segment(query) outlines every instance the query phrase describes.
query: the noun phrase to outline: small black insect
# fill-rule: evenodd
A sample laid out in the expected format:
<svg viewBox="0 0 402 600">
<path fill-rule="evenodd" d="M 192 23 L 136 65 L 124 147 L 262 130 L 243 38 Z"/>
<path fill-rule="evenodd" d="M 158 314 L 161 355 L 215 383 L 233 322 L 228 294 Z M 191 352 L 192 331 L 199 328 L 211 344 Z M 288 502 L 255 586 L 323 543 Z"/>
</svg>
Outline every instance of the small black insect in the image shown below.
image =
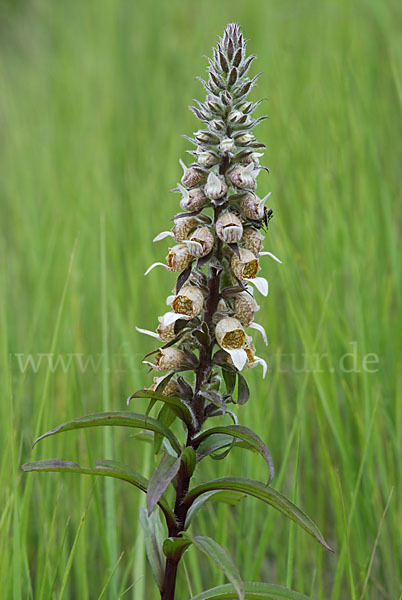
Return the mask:
<svg viewBox="0 0 402 600">
<path fill-rule="evenodd" d="M 273 218 L 274 214 L 272 209 L 268 209 L 267 207 L 264 207 L 264 215 L 262 220 L 266 228 L 267 229 L 268 229 L 268 225 L 270 220 Z"/>
</svg>

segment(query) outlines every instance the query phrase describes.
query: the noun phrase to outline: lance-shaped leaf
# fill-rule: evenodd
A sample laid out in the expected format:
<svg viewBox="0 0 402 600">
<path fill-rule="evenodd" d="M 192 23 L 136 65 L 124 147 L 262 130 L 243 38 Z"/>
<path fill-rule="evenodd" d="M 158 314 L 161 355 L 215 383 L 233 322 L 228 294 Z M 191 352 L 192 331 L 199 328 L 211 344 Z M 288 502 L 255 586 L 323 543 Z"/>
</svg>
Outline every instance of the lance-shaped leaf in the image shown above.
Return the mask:
<svg viewBox="0 0 402 600">
<path fill-rule="evenodd" d="M 150 515 L 161 497 L 173 479 L 177 474 L 180 467 L 181 457 L 176 458 L 171 456 L 168 452 L 163 454 L 160 462 L 149 481 L 147 495 L 147 505 L 148 515 Z"/>
<path fill-rule="evenodd" d="M 108 412 L 86 415 L 60 425 L 52 429 L 39 437 L 34 443 L 34 445 L 41 440 L 47 437 L 63 432 L 72 430 L 92 427 L 113 426 L 121 426 L 149 430 L 159 434 L 167 438 L 170 442 L 172 446 L 178 454 L 182 451 L 177 439 L 171 430 L 161 422 L 150 417 L 128 411 L 120 412 Z"/>
<path fill-rule="evenodd" d="M 275 584 L 257 583 L 244 583 L 245 596 L 245 600 L 311 600 L 311 598 L 305 595 Z M 237 593 L 231 584 L 227 584 L 210 589 L 201 593 L 190 600 L 230 600 L 238 598 Z"/>
<path fill-rule="evenodd" d="M 298 507 L 285 496 L 273 488 L 266 486 L 261 482 L 247 478 L 235 477 L 225 477 L 207 482 L 197 486 L 190 490 L 183 501 L 186 506 L 190 507 L 195 500 L 204 493 L 214 490 L 234 490 L 255 497 L 272 506 L 287 517 L 295 522 L 328 550 L 333 551 L 323 537 L 318 527 L 304 511 Z"/>
<path fill-rule="evenodd" d="M 185 529 L 188 528 L 192 520 L 196 514 L 206 503 L 211 502 L 219 502 L 234 506 L 245 496 L 242 492 L 226 491 L 213 491 L 203 494 L 194 501 L 187 513 L 185 524 Z"/>
<path fill-rule="evenodd" d="M 144 533 L 144 541 L 147 555 L 155 581 L 159 589 L 162 590 L 165 566 L 165 559 L 163 551 L 163 542 L 165 535 L 158 511 L 153 512 L 151 515 L 148 515 L 144 507 L 140 507 L 139 516 L 140 523 Z"/>
<path fill-rule="evenodd" d="M 269 477 L 268 482 L 269 484 L 274 475 L 274 468 L 271 456 L 266 446 L 259 436 L 253 430 L 241 425 L 231 425 L 227 426 L 217 426 L 204 431 L 194 439 L 194 447 L 198 448 L 202 441 L 215 434 L 226 434 L 241 440 L 246 444 L 245 447 L 253 449 L 261 455 L 267 463 L 269 471 Z"/>
<path fill-rule="evenodd" d="M 146 493 L 149 485 L 148 480 L 128 466 L 116 461 L 108 460 L 98 460 L 95 467 L 81 467 L 77 464 L 71 461 L 65 461 L 57 458 L 53 459 L 41 460 L 23 464 L 21 468 L 26 472 L 34 471 L 55 472 L 66 472 L 118 478 L 131 484 Z M 177 525 L 175 516 L 166 498 L 162 495 L 159 499 L 158 503 L 164 514 L 168 525 Z"/>
<path fill-rule="evenodd" d="M 226 550 L 210 537 L 202 536 L 191 536 L 186 532 L 182 533 L 183 538 L 188 540 L 198 549 L 215 562 L 231 583 L 231 588 L 235 590 L 236 594 L 234 597 L 240 600 L 244 600 L 244 585 L 239 572 L 236 566 Z"/>
<path fill-rule="evenodd" d="M 139 390 L 130 396 L 130 399 L 139 398 L 149 398 L 156 401 L 160 401 L 168 405 L 177 416 L 188 425 L 194 424 L 194 417 L 190 408 L 179 398 L 171 396 L 165 396 L 159 393 L 155 392 L 151 390 Z"/>
</svg>

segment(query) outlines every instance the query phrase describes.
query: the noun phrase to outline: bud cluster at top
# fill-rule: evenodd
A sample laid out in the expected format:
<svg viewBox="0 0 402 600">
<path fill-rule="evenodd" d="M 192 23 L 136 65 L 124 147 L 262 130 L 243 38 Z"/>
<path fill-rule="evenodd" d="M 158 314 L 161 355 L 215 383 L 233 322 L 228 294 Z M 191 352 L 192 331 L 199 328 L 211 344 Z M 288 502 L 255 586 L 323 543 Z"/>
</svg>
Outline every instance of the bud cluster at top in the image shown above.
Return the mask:
<svg viewBox="0 0 402 600">
<path fill-rule="evenodd" d="M 261 256 L 269 255 L 280 262 L 272 253 L 263 251 L 263 234 L 273 213 L 264 204 L 269 195 L 261 199 L 257 194 L 257 175 L 267 167 L 260 166 L 261 150 L 266 147 L 256 139 L 253 132 L 254 127 L 266 117 L 254 118 L 253 113 L 261 101 L 251 102 L 247 98 L 258 77 L 250 78 L 248 74 L 255 55 L 246 56 L 246 43 L 238 25 L 230 23 L 213 51 L 213 59 L 209 59 L 208 78 L 201 81 L 207 93 L 206 100 L 190 108 L 203 125 L 190 137 L 184 136 L 195 146 L 189 153 L 194 161 L 187 165 L 182 160 L 183 176 L 174 191 L 180 193 L 180 212 L 174 218 L 174 228 L 157 235 L 154 242 L 170 236 L 175 242 L 169 249 L 165 263 L 154 263 L 147 272 L 157 265 L 179 275 L 172 295 L 166 300 L 172 309 L 160 317 L 156 331 L 138 330 L 158 338 L 163 343 L 152 360 L 143 361 L 154 369 L 168 374 L 154 382 L 152 389 L 181 396 L 191 401 L 193 393 L 206 393 L 219 390 L 218 368 L 235 374 L 261 363 L 266 372 L 266 362 L 256 356 L 252 338 L 246 330 L 252 328 L 259 330 L 266 342 L 265 330 L 253 321 L 259 306 L 253 295 L 254 287 L 265 296 L 268 292 L 267 280 L 259 276 Z M 198 390 L 177 373 L 196 370 Z M 203 347 L 210 349 L 211 365 L 205 369 L 205 353 L 201 356 Z M 233 401 L 229 393 L 220 396 L 220 402 Z M 211 282 L 214 278 L 219 281 L 217 290 Z M 220 347 L 213 352 L 215 343 Z"/>
</svg>

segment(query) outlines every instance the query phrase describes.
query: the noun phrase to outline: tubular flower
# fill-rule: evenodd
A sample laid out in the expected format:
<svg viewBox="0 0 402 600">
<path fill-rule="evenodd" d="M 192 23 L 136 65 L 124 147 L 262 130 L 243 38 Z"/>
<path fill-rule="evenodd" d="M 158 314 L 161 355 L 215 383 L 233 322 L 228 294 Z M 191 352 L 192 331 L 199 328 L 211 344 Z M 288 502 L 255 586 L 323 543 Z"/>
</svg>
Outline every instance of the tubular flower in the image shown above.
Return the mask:
<svg viewBox="0 0 402 600">
<path fill-rule="evenodd" d="M 242 326 L 239 320 L 231 317 L 226 317 L 218 322 L 216 326 L 215 333 L 217 341 L 222 348 L 227 349 L 231 348 L 236 349 L 242 348 L 246 342 L 246 335 Z"/>
<path fill-rule="evenodd" d="M 202 309 L 204 300 L 204 296 L 198 287 L 189 285 L 182 288 L 179 293 L 174 299 L 171 304 L 174 312 L 191 318 L 198 315 Z"/>
<path fill-rule="evenodd" d="M 172 347 L 166 348 L 161 348 L 155 356 L 154 364 L 148 361 L 143 361 L 143 363 L 148 365 L 160 372 L 164 372 L 168 371 L 173 370 L 182 365 L 185 361 L 185 356 L 184 352 L 176 348 Z"/>
<path fill-rule="evenodd" d="M 202 188 L 198 188 L 198 187 L 188 190 L 179 184 L 178 189 L 182 194 L 182 198 L 180 202 L 180 206 L 183 210 L 191 212 L 197 211 L 205 205 L 206 201 L 206 197 Z"/>
<path fill-rule="evenodd" d="M 167 323 L 163 322 L 163 317 L 160 317 L 159 320 L 160 322 L 158 326 L 156 331 L 160 340 L 166 342 L 170 341 L 176 337 L 176 332 L 175 334 L 174 326 L 175 322 Z"/>
<path fill-rule="evenodd" d="M 260 269 L 258 262 L 258 258 L 249 250 L 242 248 L 239 251 L 240 257 L 235 253 L 233 253 L 231 262 L 231 266 L 234 273 L 240 280 L 250 279 L 255 278 L 257 274 Z"/>
<path fill-rule="evenodd" d="M 181 179 L 182 184 L 187 187 L 192 188 L 196 186 L 201 183 L 205 179 L 205 175 L 203 171 L 195 166 L 187 167 L 181 159 L 180 164 L 183 169 L 183 175 Z"/>
<path fill-rule="evenodd" d="M 234 299 L 234 303 L 235 315 L 241 322 L 246 328 L 252 323 L 255 314 L 260 308 L 253 296 L 247 291 L 237 293 Z"/>
<path fill-rule="evenodd" d="M 265 203 L 270 194 L 266 195 L 263 199 L 258 198 L 255 194 L 247 193 L 241 200 L 240 204 L 240 208 L 245 217 L 252 220 L 260 220 L 264 217 Z"/>
<path fill-rule="evenodd" d="M 214 243 L 214 236 L 207 227 L 198 227 L 191 235 L 189 239 L 185 241 L 185 243 L 191 256 L 199 258 L 205 256 L 210 253 L 213 247 Z"/>
<path fill-rule="evenodd" d="M 245 248 L 249 250 L 257 257 L 261 251 L 263 247 L 263 243 L 264 236 L 257 230 L 252 227 L 246 227 L 243 231 L 242 244 Z"/>
<path fill-rule="evenodd" d="M 229 174 L 230 182 L 236 187 L 240 189 L 247 189 L 254 190 L 256 187 L 256 177 L 259 171 L 255 169 L 254 163 L 250 163 L 246 166 L 243 165 L 235 167 Z"/>
<path fill-rule="evenodd" d="M 237 215 L 231 212 L 226 212 L 217 220 L 216 225 L 216 233 L 219 239 L 227 243 L 235 243 L 239 242 L 242 237 L 243 233 L 243 227 L 241 221 Z"/>
<path fill-rule="evenodd" d="M 212 200 L 217 200 L 221 198 L 226 195 L 227 191 L 227 186 L 225 182 L 224 178 L 215 174 L 216 173 L 211 172 L 208 176 L 207 182 L 204 188 L 204 192 L 207 197 Z"/>
<path fill-rule="evenodd" d="M 181 217 L 183 218 L 178 218 L 174 220 L 174 226 L 172 230 L 173 235 L 176 242 L 182 242 L 187 238 L 191 231 L 193 229 L 197 226 L 198 222 L 197 218 L 193 217 Z"/>
<path fill-rule="evenodd" d="M 238 370 L 242 370 L 247 360 L 247 356 L 244 348 L 247 341 L 246 334 L 239 320 L 231 317 L 227 317 L 220 320 L 217 324 L 215 330 L 215 334 L 217 342 L 230 356 L 235 366 Z"/>
<path fill-rule="evenodd" d="M 174 396 L 180 393 L 180 388 L 177 382 L 172 379 L 166 385 L 163 389 L 162 394 L 164 396 Z M 148 389 L 152 391 L 156 391 L 156 389 L 160 383 L 163 379 L 163 377 L 153 377 L 153 383 Z"/>
<path fill-rule="evenodd" d="M 262 366 L 263 372 L 263 378 L 265 378 L 267 370 L 267 364 L 265 360 L 255 355 L 255 349 L 250 336 L 247 336 L 246 346 L 243 351 L 245 356 L 245 361 L 242 369 L 248 369 L 253 368 L 259 364 Z M 235 362 L 230 354 L 226 357 L 226 361 L 228 364 L 237 368 Z"/>
<path fill-rule="evenodd" d="M 193 258 L 185 244 L 178 244 L 169 249 L 169 252 L 166 258 L 168 267 L 170 272 L 179 272 L 185 269 L 191 262 Z"/>
</svg>

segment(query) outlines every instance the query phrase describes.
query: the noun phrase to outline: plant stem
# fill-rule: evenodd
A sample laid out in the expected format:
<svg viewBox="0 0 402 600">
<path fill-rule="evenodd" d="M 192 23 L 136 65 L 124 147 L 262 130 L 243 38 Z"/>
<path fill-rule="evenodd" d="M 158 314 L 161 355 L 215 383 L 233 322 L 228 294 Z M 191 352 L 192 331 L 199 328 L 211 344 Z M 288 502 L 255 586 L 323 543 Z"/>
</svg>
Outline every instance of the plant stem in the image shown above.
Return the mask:
<svg viewBox="0 0 402 600">
<path fill-rule="evenodd" d="M 204 412 L 205 400 L 200 392 L 209 379 L 212 369 L 212 354 L 214 345 L 213 326 L 213 316 L 216 312 L 220 297 L 220 283 L 221 269 L 220 264 L 222 253 L 222 241 L 217 238 L 214 254 L 216 265 L 210 265 L 207 284 L 208 290 L 204 315 L 204 321 L 208 328 L 210 335 L 210 342 L 201 346 L 199 356 L 199 363 L 196 373 L 195 389 L 192 404 L 196 419 L 196 429 L 189 429 L 187 438 L 186 447 L 193 445 L 193 437 L 201 429 L 205 419 Z M 177 527 L 169 529 L 169 537 L 176 537 L 184 528 L 188 509 L 182 505 L 182 501 L 189 489 L 191 478 L 182 466 L 176 478 L 176 498 L 174 511 L 178 523 Z M 178 565 L 181 559 L 167 558 L 165 568 L 164 579 L 161 594 L 161 600 L 174 600 Z M 223 157 L 218 171 L 224 176 L 229 166 L 228 157 Z M 222 211 L 224 204 L 214 206 L 214 227 Z M 229 127 L 226 134 L 230 134 Z"/>
</svg>

